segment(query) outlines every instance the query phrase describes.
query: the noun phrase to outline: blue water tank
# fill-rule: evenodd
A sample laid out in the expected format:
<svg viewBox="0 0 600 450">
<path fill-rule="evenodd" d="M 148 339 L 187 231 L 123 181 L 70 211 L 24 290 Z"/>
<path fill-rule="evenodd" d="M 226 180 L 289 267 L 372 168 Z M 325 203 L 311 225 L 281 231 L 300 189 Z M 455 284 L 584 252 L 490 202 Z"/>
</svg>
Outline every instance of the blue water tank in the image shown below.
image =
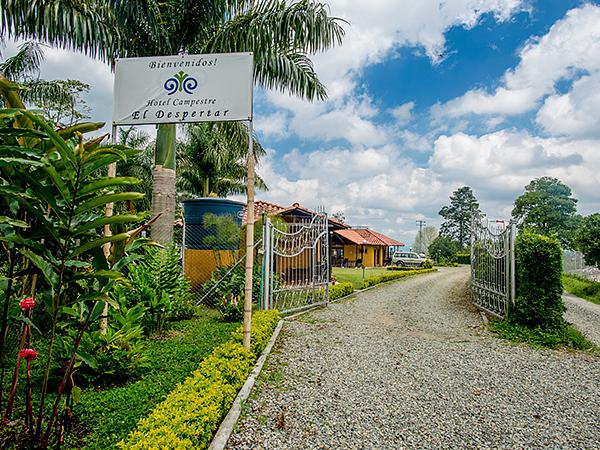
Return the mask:
<svg viewBox="0 0 600 450">
<path fill-rule="evenodd" d="M 242 221 L 242 211 L 245 205 L 241 202 L 222 198 L 200 198 L 182 201 L 184 216 L 184 247 L 188 249 L 207 250 L 236 250 L 239 246 Z"/>
</svg>

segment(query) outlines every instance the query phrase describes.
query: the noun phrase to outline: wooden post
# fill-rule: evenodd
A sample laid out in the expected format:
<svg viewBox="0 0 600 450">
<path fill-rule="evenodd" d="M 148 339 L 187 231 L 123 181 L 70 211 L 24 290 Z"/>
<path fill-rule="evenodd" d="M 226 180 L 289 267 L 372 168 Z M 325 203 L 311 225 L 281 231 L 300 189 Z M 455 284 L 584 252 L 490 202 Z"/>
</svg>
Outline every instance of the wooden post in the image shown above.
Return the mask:
<svg viewBox="0 0 600 450">
<path fill-rule="evenodd" d="M 243 322 L 243 345 L 246 350 L 250 351 L 251 334 L 252 296 L 254 253 L 254 195 L 255 173 L 255 161 L 253 149 L 252 120 L 250 120 L 248 126 L 248 137 L 249 141 L 248 145 L 247 166 L 247 195 L 246 218 L 246 250 L 245 283 L 244 313 Z"/>
<path fill-rule="evenodd" d="M 102 314 L 100 324 L 100 330 L 102 335 L 106 335 L 108 322 L 107 318 L 108 314 L 108 303 L 105 303 Z M 108 167 L 108 177 L 112 178 L 116 177 L 116 163 L 111 163 Z M 105 216 L 109 217 L 113 216 L 114 208 L 114 204 L 111 202 L 106 205 L 105 212 Z M 103 247 L 104 254 L 108 262 L 111 252 L 111 243 L 106 243 Z M 116 144 L 117 140 L 116 134 L 117 130 L 117 125 L 112 125 L 111 141 L 112 145 Z M 104 227 L 104 236 L 108 237 L 112 235 L 110 225 L 106 224 Z"/>
</svg>

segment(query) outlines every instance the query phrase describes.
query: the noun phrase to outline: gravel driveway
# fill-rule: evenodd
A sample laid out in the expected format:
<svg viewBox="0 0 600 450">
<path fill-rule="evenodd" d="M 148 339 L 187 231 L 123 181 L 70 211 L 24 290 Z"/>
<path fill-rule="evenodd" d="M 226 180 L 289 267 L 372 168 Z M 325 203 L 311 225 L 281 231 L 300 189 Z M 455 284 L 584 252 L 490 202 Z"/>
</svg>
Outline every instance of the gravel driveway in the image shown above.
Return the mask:
<svg viewBox="0 0 600 450">
<path fill-rule="evenodd" d="M 571 323 L 583 333 L 584 333 L 589 340 L 600 346 L 600 305 L 593 303 L 570 294 L 563 294 L 563 299 L 567 310 L 565 314 L 566 320 Z"/>
<path fill-rule="evenodd" d="M 478 314 L 463 297 L 469 274 L 466 268 L 450 268 L 381 286 L 358 295 L 354 299 L 309 313 L 287 323 L 228 445 L 231 449 L 379 449 L 426 448 L 600 448 L 600 360 L 592 355 L 537 350 L 505 343 L 484 332 Z"/>
</svg>

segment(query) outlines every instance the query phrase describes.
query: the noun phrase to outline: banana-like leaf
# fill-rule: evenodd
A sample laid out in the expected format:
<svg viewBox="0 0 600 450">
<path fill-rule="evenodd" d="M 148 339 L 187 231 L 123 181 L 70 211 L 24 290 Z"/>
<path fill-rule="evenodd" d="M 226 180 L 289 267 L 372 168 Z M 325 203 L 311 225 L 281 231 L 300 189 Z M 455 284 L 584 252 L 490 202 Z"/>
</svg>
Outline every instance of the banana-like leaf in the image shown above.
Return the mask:
<svg viewBox="0 0 600 450">
<path fill-rule="evenodd" d="M 134 177 L 104 177 L 106 178 L 101 178 L 86 185 L 78 191 L 78 197 L 103 189 L 107 188 L 134 185 L 140 184 L 142 182 L 140 180 Z"/>
<path fill-rule="evenodd" d="M 117 193 L 105 195 L 99 197 L 95 197 L 89 200 L 82 203 L 76 208 L 75 213 L 77 215 L 91 210 L 97 207 L 107 205 L 105 204 L 129 200 L 138 200 L 144 198 L 145 194 L 137 192 L 124 192 L 122 193 Z"/>
<path fill-rule="evenodd" d="M 8 224 L 14 227 L 25 228 L 29 228 L 29 224 L 23 221 L 15 219 L 10 218 L 6 216 L 0 216 L 0 224 Z"/>
<path fill-rule="evenodd" d="M 98 219 L 84 223 L 84 224 L 72 231 L 74 237 L 79 236 L 93 229 L 102 227 L 107 224 L 128 223 L 134 222 L 140 219 L 135 215 L 115 215 L 117 216 L 102 217 Z"/>
</svg>

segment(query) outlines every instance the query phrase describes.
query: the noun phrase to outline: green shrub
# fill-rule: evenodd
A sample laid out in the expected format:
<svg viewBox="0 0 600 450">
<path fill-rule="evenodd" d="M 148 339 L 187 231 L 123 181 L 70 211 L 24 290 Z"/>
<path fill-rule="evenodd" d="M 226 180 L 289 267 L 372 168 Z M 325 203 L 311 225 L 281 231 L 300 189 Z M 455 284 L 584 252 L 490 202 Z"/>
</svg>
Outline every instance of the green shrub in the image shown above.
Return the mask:
<svg viewBox="0 0 600 450">
<path fill-rule="evenodd" d="M 516 243 L 516 278 L 517 296 L 514 307 L 510 312 L 510 321 L 532 327 L 560 327 L 564 326 L 563 314 L 565 310 L 562 299 L 563 286 L 561 281 L 562 267 L 562 254 L 559 242 L 555 239 L 535 234 L 531 232 L 521 232 L 517 238 Z"/>
<path fill-rule="evenodd" d="M 130 287 L 117 289 L 117 294 L 120 303 L 124 302 L 129 307 L 139 304 L 147 309 L 144 319 L 144 328 L 147 334 L 163 330 L 167 321 L 171 319 L 184 319 L 193 317 L 196 311 L 192 298 L 190 284 L 181 271 L 180 260 L 180 250 L 173 244 L 161 249 L 147 246 L 145 256 L 128 266 L 128 278 L 130 282 Z"/>
<path fill-rule="evenodd" d="M 527 326 L 491 318 L 489 325 L 490 329 L 496 333 L 501 338 L 517 342 L 522 342 L 535 347 L 554 348 L 552 349 L 563 347 L 579 350 L 589 350 L 594 349 L 594 345 L 586 339 L 584 335 L 571 326 L 565 323 L 564 326 L 556 327 L 537 327 L 531 328 Z"/>
<path fill-rule="evenodd" d="M 428 259 L 423 263 L 422 268 L 425 269 L 429 269 L 433 268 L 433 262 L 429 259 Z"/>
<path fill-rule="evenodd" d="M 390 273 L 372 277 L 367 278 L 362 282 L 361 289 L 364 289 L 381 283 L 398 279 L 413 275 L 434 272 L 437 270 L 432 268 L 433 269 L 421 269 L 405 271 L 395 271 Z"/>
<path fill-rule="evenodd" d="M 471 256 L 470 252 L 460 252 L 462 253 L 457 253 L 455 256 L 455 262 L 459 264 L 463 264 L 470 265 L 471 263 Z"/>
<path fill-rule="evenodd" d="M 345 296 L 354 293 L 354 288 L 352 282 L 343 282 L 329 287 L 329 299 L 334 300 Z"/>
<path fill-rule="evenodd" d="M 204 292 L 212 290 L 213 294 L 217 299 L 215 306 L 219 309 L 223 320 L 227 322 L 234 322 L 242 319 L 245 290 L 245 266 L 239 265 L 232 269 L 226 266 L 218 267 L 212 272 L 211 277 L 202 287 Z M 253 303 L 258 303 L 261 290 L 261 283 L 262 269 L 260 265 L 255 264 L 253 274 Z"/>
<path fill-rule="evenodd" d="M 235 341 L 224 344 L 218 347 L 204 360 L 193 374 L 168 395 L 165 401 L 156 407 L 148 417 L 139 421 L 137 427 L 129 436 L 127 441 L 118 442 L 118 448 L 131 450 L 152 449 L 178 449 L 189 448 L 200 449 L 208 447 L 222 419 L 228 411 L 235 397 L 251 371 L 256 357 L 264 348 L 269 340 L 278 321 L 278 311 L 261 311 L 254 314 L 252 325 L 252 352 L 246 352 L 240 342 L 242 335 L 241 328 L 232 333 Z"/>
<path fill-rule="evenodd" d="M 278 310 L 270 310 L 268 311 L 260 311 L 254 312 L 251 327 L 251 350 L 255 355 L 260 355 L 266 346 L 279 320 Z M 232 334 L 235 341 L 242 344 L 243 336 L 243 326 L 239 326 Z"/>
</svg>

